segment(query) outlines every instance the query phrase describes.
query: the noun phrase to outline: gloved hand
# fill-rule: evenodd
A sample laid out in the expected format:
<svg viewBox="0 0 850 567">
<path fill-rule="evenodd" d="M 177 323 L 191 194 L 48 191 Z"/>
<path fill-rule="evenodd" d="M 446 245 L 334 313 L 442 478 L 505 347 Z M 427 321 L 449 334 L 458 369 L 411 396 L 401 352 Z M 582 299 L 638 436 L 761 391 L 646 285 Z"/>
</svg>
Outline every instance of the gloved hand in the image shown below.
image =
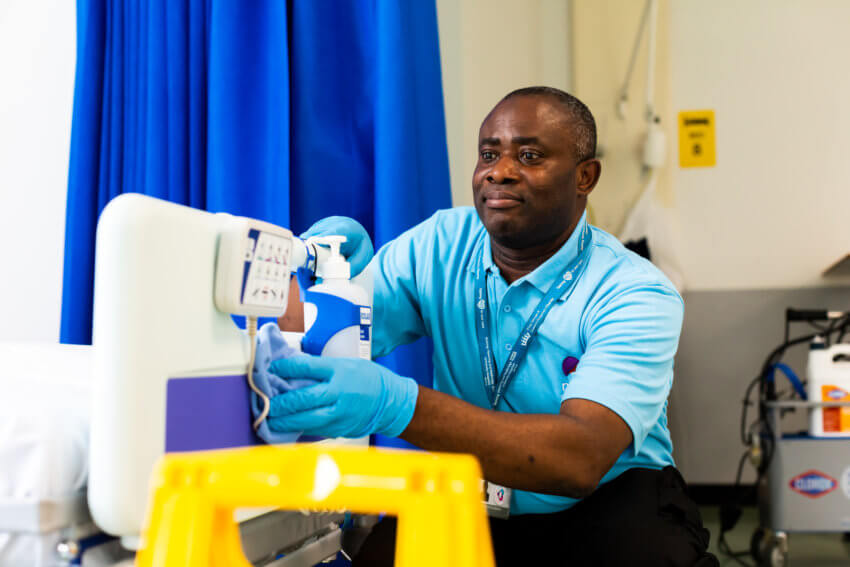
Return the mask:
<svg viewBox="0 0 850 567">
<path fill-rule="evenodd" d="M 356 438 L 375 433 L 391 436 L 399 436 L 412 419 L 418 395 L 418 385 L 413 379 L 400 376 L 374 362 L 362 359 L 297 356 L 272 362 L 270 371 L 282 378 L 290 380 L 316 380 L 318 384 L 283 393 L 272 398 L 268 424 L 273 431 L 281 432 L 302 431 L 309 435 Z"/>
<path fill-rule="evenodd" d="M 315 236 L 338 235 L 346 235 L 346 242 L 341 244 L 340 251 L 350 264 L 352 278 L 362 272 L 374 255 L 373 245 L 367 232 L 363 226 L 355 220 L 347 217 L 339 216 L 332 216 L 321 220 L 312 225 L 309 229 L 299 237 L 303 240 Z"/>
</svg>

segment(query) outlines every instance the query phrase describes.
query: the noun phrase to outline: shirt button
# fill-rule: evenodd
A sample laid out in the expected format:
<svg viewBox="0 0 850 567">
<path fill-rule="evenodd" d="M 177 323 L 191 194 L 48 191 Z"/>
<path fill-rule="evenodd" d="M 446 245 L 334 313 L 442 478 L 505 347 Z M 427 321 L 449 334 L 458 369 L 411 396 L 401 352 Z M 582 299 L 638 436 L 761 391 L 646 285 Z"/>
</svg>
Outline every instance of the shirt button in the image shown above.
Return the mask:
<svg viewBox="0 0 850 567">
<path fill-rule="evenodd" d="M 503 309 L 504 311 L 504 312 L 508 313 L 511 312 L 511 306 L 509 305 L 505 305 Z"/>
<path fill-rule="evenodd" d="M 512 349 L 512 345 L 510 343 L 506 343 L 505 346 L 506 350 L 510 351 Z"/>
</svg>

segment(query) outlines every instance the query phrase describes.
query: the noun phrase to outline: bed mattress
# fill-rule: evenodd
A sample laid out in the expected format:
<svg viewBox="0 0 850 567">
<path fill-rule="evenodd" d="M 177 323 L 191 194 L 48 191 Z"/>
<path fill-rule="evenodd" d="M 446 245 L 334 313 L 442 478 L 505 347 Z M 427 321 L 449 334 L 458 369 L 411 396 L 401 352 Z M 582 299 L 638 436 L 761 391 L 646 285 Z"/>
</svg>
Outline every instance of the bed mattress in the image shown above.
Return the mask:
<svg viewBox="0 0 850 567">
<path fill-rule="evenodd" d="M 87 472 L 89 398 L 91 378 L 91 347 L 36 343 L 0 343 L 0 565 L 61 565 L 55 550 L 58 542 L 65 538 L 83 535 L 94 530 L 89 517 L 85 500 Z"/>
</svg>

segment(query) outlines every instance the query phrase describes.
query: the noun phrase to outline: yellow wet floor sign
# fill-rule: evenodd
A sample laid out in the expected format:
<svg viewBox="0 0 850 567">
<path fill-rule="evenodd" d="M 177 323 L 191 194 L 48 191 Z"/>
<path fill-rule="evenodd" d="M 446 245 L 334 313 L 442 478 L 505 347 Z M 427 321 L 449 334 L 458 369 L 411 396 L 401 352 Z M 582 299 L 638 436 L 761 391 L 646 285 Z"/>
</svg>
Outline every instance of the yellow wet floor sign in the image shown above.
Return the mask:
<svg viewBox="0 0 850 567">
<path fill-rule="evenodd" d="M 165 455 L 153 474 L 152 491 L 136 563 L 137 567 L 251 567 L 242 552 L 239 531 L 233 515 L 236 508 L 270 506 L 293 509 L 346 510 L 371 514 L 387 513 L 399 517 L 395 561 L 396 567 L 494 567 L 488 521 L 481 493 L 481 470 L 474 456 L 379 449 L 328 447 L 302 444 L 286 446 L 269 446 Z"/>
<path fill-rule="evenodd" d="M 679 116 L 679 162 L 681 167 L 712 167 L 716 165 L 715 128 L 715 118 L 713 110 L 701 110 L 697 111 L 680 111 Z"/>
</svg>

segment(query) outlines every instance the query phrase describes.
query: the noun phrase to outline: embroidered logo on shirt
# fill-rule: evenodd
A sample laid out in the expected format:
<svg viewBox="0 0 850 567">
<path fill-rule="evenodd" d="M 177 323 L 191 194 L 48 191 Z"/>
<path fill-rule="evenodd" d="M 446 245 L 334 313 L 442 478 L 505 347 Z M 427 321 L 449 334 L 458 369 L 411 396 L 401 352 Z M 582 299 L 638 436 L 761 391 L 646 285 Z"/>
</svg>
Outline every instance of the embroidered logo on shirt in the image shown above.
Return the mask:
<svg viewBox="0 0 850 567">
<path fill-rule="evenodd" d="M 575 371 L 579 362 L 577 358 L 569 356 L 563 360 L 562 365 L 562 369 L 565 376 L 568 376 Z"/>
<path fill-rule="evenodd" d="M 567 356 L 562 362 L 562 369 L 565 376 L 567 377 L 575 371 L 579 362 L 577 358 L 571 356 Z M 566 393 L 569 382 L 568 380 L 561 383 L 562 389 L 562 395 Z"/>
</svg>

